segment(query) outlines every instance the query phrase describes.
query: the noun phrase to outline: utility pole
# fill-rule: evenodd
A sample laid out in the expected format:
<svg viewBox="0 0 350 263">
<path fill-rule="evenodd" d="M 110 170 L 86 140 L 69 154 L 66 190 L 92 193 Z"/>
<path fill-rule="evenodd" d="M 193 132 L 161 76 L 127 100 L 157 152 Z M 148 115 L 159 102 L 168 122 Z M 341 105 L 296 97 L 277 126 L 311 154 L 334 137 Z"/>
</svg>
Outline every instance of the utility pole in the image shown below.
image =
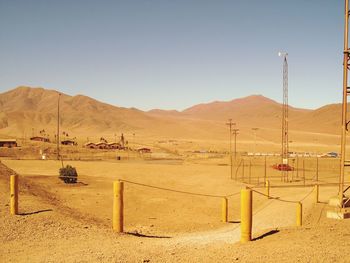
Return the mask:
<svg viewBox="0 0 350 263">
<path fill-rule="evenodd" d="M 232 152 L 232 126 L 233 126 L 236 124 L 232 122 L 232 119 L 229 119 L 229 122 L 225 124 L 229 126 L 230 138 L 229 136 L 230 144 L 229 152 L 230 156 L 230 170 L 231 180 L 233 177 L 233 169 Z"/>
<path fill-rule="evenodd" d="M 288 153 L 289 149 L 288 144 L 288 64 L 287 59 L 288 53 L 284 52 L 279 52 L 278 55 L 283 58 L 283 96 L 282 117 L 282 150 L 281 154 L 282 164 L 282 176 L 281 180 L 288 181 Z"/>
<path fill-rule="evenodd" d="M 237 136 L 239 133 L 238 134 L 239 130 L 240 129 L 233 129 L 234 141 L 234 156 L 236 161 L 237 153 L 236 143 L 237 141 Z"/>
<path fill-rule="evenodd" d="M 60 158 L 60 154 L 59 143 L 60 123 L 60 101 L 61 93 L 58 93 L 58 98 L 57 115 L 57 160 L 61 159 Z"/>
</svg>

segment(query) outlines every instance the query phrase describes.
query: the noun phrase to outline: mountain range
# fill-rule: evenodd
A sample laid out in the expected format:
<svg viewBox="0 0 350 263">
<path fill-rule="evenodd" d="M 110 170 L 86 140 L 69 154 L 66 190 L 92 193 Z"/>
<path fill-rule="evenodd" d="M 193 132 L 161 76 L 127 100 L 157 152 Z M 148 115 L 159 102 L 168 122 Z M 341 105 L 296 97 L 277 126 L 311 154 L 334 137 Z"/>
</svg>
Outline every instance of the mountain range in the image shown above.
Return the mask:
<svg viewBox="0 0 350 263">
<path fill-rule="evenodd" d="M 60 98 L 60 121 L 61 129 L 79 136 L 96 136 L 109 135 L 121 132 L 143 134 L 147 136 L 155 135 L 161 137 L 196 138 L 223 138 L 227 136 L 227 128 L 225 124 L 230 117 L 242 131 L 247 131 L 254 127 L 264 130 L 279 130 L 281 125 L 282 104 L 261 95 L 254 95 L 229 101 L 217 101 L 209 103 L 195 105 L 182 111 L 156 109 L 148 111 L 144 111 L 133 108 L 124 108 L 104 103 L 83 95 L 72 96 L 61 93 Z M 24 133 L 31 135 L 42 129 L 54 134 L 57 126 L 57 119 L 58 91 L 22 86 L 0 94 L 0 134 L 22 137 Z M 341 104 L 330 104 L 315 110 L 304 109 L 289 107 L 289 130 L 339 135 L 341 119 Z"/>
</svg>

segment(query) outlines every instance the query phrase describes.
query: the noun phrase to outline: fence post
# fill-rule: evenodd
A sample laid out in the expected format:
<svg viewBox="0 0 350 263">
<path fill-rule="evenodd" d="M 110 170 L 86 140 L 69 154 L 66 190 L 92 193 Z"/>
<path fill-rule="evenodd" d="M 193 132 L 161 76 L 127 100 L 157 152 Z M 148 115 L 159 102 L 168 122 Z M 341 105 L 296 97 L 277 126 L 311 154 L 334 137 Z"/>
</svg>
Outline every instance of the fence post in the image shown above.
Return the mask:
<svg viewBox="0 0 350 263">
<path fill-rule="evenodd" d="M 319 186 L 317 183 L 314 187 L 315 203 L 318 203 L 319 201 Z"/>
<path fill-rule="evenodd" d="M 296 212 L 296 225 L 298 226 L 302 226 L 302 203 L 300 202 L 297 203 Z"/>
<path fill-rule="evenodd" d="M 17 215 L 18 213 L 18 175 L 11 175 L 10 178 L 10 214 L 13 215 Z"/>
<path fill-rule="evenodd" d="M 252 223 L 252 190 L 250 189 L 242 189 L 241 192 L 241 239 L 241 243 L 245 243 L 249 241 L 251 241 Z"/>
<path fill-rule="evenodd" d="M 270 197 L 270 182 L 268 180 L 265 182 L 266 193 L 268 200 Z"/>
<path fill-rule="evenodd" d="M 222 200 L 222 222 L 226 222 L 224 223 L 228 222 L 228 199 L 225 197 L 223 197 Z"/>
<path fill-rule="evenodd" d="M 115 181 L 113 184 L 113 189 L 114 193 L 113 197 L 113 230 L 117 232 L 121 233 L 123 232 L 124 214 L 123 192 L 124 188 L 124 183 L 120 181 Z"/>
</svg>

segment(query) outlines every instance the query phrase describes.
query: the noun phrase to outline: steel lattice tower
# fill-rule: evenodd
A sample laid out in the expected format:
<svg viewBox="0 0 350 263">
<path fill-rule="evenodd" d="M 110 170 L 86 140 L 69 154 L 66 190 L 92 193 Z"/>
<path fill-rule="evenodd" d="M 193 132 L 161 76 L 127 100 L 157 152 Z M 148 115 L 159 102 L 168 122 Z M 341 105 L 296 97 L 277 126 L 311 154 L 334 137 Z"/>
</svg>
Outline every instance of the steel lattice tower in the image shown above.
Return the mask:
<svg viewBox="0 0 350 263">
<path fill-rule="evenodd" d="M 281 154 L 282 164 L 284 165 L 288 165 L 288 154 L 289 150 L 288 139 L 288 65 L 287 56 L 288 54 L 284 52 L 279 52 L 279 56 L 283 56 L 283 96 L 282 117 L 282 150 Z M 282 167 L 282 176 L 281 180 L 288 181 L 288 171 Z"/>
<path fill-rule="evenodd" d="M 345 166 L 349 166 L 345 159 L 346 159 L 346 142 L 347 126 L 349 122 L 347 114 L 347 98 L 350 93 L 350 88 L 348 85 L 348 79 L 349 61 L 350 57 L 349 52 L 350 52 L 348 44 L 348 38 L 349 16 L 349 1 L 345 0 L 345 12 L 344 41 L 344 46 L 343 69 L 343 90 L 342 111 L 341 146 L 341 167 L 340 171 L 339 194 L 339 200 L 342 208 L 344 206 L 344 202 L 343 198 L 344 192 L 344 188 Z"/>
</svg>

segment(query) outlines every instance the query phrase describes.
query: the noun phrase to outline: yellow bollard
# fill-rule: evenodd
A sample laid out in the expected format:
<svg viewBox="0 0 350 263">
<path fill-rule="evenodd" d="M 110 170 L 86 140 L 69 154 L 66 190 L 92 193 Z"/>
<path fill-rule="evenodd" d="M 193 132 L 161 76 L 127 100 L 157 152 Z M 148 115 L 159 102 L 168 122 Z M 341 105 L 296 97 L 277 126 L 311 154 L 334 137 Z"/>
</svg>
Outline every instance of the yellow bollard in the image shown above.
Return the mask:
<svg viewBox="0 0 350 263">
<path fill-rule="evenodd" d="M 297 203 L 296 214 L 296 225 L 298 226 L 302 226 L 302 203 L 300 202 Z"/>
<path fill-rule="evenodd" d="M 315 202 L 316 203 L 320 202 L 319 201 L 319 186 L 317 183 L 314 187 Z"/>
<path fill-rule="evenodd" d="M 17 215 L 18 213 L 18 175 L 11 175 L 10 178 L 10 213 L 13 215 Z"/>
<path fill-rule="evenodd" d="M 250 189 L 242 189 L 241 192 L 241 243 L 245 243 L 249 241 L 251 241 L 252 223 L 252 190 Z"/>
<path fill-rule="evenodd" d="M 113 205 L 113 229 L 114 231 L 122 233 L 123 231 L 124 216 L 123 213 L 124 208 L 123 197 L 124 183 L 120 181 L 116 181 L 113 185 L 114 194 Z"/>
<path fill-rule="evenodd" d="M 222 200 L 222 222 L 228 222 L 228 199 L 225 197 L 223 197 Z"/>
<path fill-rule="evenodd" d="M 267 179 L 265 183 L 266 191 L 266 195 L 269 200 L 270 197 L 270 183 Z"/>
</svg>

